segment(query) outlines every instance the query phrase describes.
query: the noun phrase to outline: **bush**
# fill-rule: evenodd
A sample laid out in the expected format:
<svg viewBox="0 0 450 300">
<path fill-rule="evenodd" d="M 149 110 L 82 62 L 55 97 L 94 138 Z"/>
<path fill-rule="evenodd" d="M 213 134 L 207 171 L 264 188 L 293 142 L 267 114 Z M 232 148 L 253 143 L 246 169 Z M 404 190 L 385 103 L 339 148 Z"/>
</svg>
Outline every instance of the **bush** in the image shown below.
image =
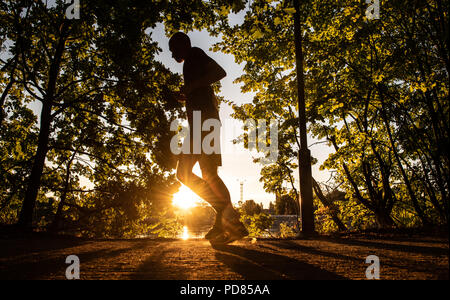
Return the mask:
<svg viewBox="0 0 450 300">
<path fill-rule="evenodd" d="M 280 224 L 280 229 L 279 236 L 282 238 L 287 238 L 296 237 L 297 234 L 294 228 L 294 226 L 290 226 L 289 224 L 283 222 L 283 223 Z"/>
<path fill-rule="evenodd" d="M 264 233 L 271 235 L 270 234 L 268 230 L 272 225 L 273 224 L 273 220 L 270 215 L 264 213 L 260 213 L 260 214 L 251 215 L 241 214 L 241 218 L 240 219 L 245 225 L 249 233 L 249 237 L 260 237 L 264 236 Z"/>
</svg>

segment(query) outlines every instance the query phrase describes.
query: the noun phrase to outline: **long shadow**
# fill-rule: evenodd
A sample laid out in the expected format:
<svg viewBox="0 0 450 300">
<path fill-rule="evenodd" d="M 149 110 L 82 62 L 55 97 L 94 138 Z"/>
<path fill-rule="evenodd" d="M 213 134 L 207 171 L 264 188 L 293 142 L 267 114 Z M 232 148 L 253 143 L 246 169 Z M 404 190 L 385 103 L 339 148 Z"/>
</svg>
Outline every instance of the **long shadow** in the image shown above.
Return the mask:
<svg viewBox="0 0 450 300">
<path fill-rule="evenodd" d="M 337 259 L 343 259 L 349 261 L 354 261 L 359 263 L 361 259 L 354 257 L 340 254 L 318 250 L 317 248 L 301 245 L 289 240 L 282 240 L 278 241 L 274 242 L 276 243 L 268 242 L 268 243 L 278 248 L 289 250 L 293 250 L 314 255 L 322 256 Z"/>
<path fill-rule="evenodd" d="M 338 259 L 343 259 L 347 261 L 353 261 L 358 264 L 362 263 L 361 262 L 361 258 L 344 255 L 325 251 L 319 250 L 313 247 L 310 247 L 298 244 L 292 241 L 279 241 L 275 243 L 268 243 L 278 248 L 289 250 L 293 250 L 314 255 L 322 256 L 327 257 Z M 442 267 L 431 263 L 423 264 L 417 264 L 416 261 L 402 257 L 397 263 L 392 263 L 384 262 L 385 265 L 388 266 L 406 269 L 410 271 L 426 272 L 430 272 L 430 268 L 434 270 L 443 274 L 444 278 L 448 278 L 448 269 Z M 383 248 L 376 248 L 379 249 L 385 249 Z"/>
<path fill-rule="evenodd" d="M 374 236 L 376 237 L 365 237 L 365 239 L 384 240 L 388 241 L 401 242 L 421 243 L 428 244 L 448 244 L 448 237 L 443 237 L 439 236 L 434 239 L 419 237 L 399 237 L 395 236 L 391 237 L 378 237 Z"/>
<path fill-rule="evenodd" d="M 64 278 L 66 268 L 69 266 L 65 263 L 66 255 L 58 255 L 57 257 L 45 258 L 39 257 L 34 261 L 26 261 L 9 264 L 5 266 L 0 267 L 0 280 L 32 280 L 52 276 L 56 278 Z M 124 252 L 132 250 L 134 248 L 126 248 L 128 249 L 112 250 L 101 250 L 88 252 L 76 255 L 79 256 L 82 270 L 83 264 L 94 259 L 103 258 L 108 258 L 118 256 Z"/>
<path fill-rule="evenodd" d="M 10 260 L 0 265 L 0 280 L 30 280 L 42 278 L 47 278 L 51 277 L 65 279 L 65 271 L 68 266 L 65 261 L 67 255 L 74 254 L 79 257 L 81 266 L 81 272 L 83 272 L 83 265 L 89 262 L 107 258 L 113 258 L 129 251 L 133 251 L 146 246 L 146 241 L 141 241 L 134 243 L 129 247 L 118 249 L 104 249 L 89 251 L 83 250 L 79 253 L 60 253 L 53 255 L 45 251 L 59 250 L 78 246 L 90 242 L 85 240 L 69 239 L 54 240 L 50 239 L 33 240 L 33 245 L 26 253 L 22 253 L 24 249 L 18 249 L 13 247 L 7 251 L 13 253 L 9 256 L 22 255 L 26 257 Z"/>
<path fill-rule="evenodd" d="M 89 241 L 76 238 L 39 238 L 33 237 L 31 238 L 16 238 L 0 239 L 0 258 L 5 257 L 15 256 L 48 251 L 57 250 L 79 246 L 89 242 Z"/>
<path fill-rule="evenodd" d="M 435 247 L 421 246 L 400 244 L 384 243 L 380 242 L 363 240 L 349 239 L 340 239 L 332 238 L 327 240 L 334 243 L 356 246 L 371 247 L 379 249 L 392 250 L 411 253 L 423 254 L 436 256 L 437 255 L 448 255 L 449 250 L 445 248 Z"/>
<path fill-rule="evenodd" d="M 186 280 L 188 275 L 187 269 L 182 266 L 172 266 L 166 262 L 163 262 L 165 256 L 171 251 L 166 249 L 157 249 L 153 254 L 142 263 L 134 273 L 130 275 L 130 279 L 135 280 Z"/>
<path fill-rule="evenodd" d="M 286 256 L 254 250 L 244 248 L 232 245 L 216 246 L 216 258 L 247 279 L 256 280 L 272 279 L 315 280 L 342 280 L 346 278 L 332 272 L 327 271 L 295 259 Z"/>
</svg>

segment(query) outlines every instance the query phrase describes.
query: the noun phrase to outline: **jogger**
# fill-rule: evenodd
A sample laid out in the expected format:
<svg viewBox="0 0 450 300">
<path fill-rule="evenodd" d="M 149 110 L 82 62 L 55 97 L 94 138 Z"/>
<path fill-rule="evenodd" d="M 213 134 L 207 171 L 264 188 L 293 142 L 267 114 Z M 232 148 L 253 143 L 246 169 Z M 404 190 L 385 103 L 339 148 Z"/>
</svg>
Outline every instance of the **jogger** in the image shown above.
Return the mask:
<svg viewBox="0 0 450 300">
<path fill-rule="evenodd" d="M 196 47 L 192 47 L 189 37 L 185 33 L 178 32 L 172 36 L 169 42 L 169 47 L 173 57 L 179 63 L 184 62 L 183 68 L 184 86 L 181 92 L 185 95 L 187 117 L 190 129 L 189 139 L 185 141 L 190 143 L 190 153 L 180 154 L 177 167 L 177 178 L 184 184 L 209 203 L 216 211 L 216 221 L 212 229 L 204 236 L 213 243 L 225 244 L 241 238 L 248 234 L 244 226 L 239 220 L 239 215 L 232 206 L 229 192 L 226 186 L 218 174 L 218 167 L 222 165 L 221 153 L 206 154 L 202 148 L 200 154 L 193 154 L 193 137 L 194 111 L 199 111 L 201 115 L 201 124 L 208 119 L 219 119 L 218 103 L 211 85 L 227 76 L 225 70 L 219 65 L 202 50 Z M 192 170 L 196 162 L 199 162 L 202 174 L 201 178 L 194 174 Z M 209 132 L 201 131 L 201 141 Z"/>
</svg>

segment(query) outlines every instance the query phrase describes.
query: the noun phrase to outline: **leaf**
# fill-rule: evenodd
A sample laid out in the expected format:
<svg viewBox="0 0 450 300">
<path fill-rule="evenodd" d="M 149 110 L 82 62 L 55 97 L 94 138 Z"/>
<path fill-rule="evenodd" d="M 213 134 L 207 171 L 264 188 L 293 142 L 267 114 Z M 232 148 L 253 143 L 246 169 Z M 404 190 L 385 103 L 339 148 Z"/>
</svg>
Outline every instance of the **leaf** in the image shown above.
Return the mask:
<svg viewBox="0 0 450 300">
<path fill-rule="evenodd" d="M 295 13 L 296 12 L 295 8 L 284 8 L 283 10 L 287 13 L 291 15 Z"/>
<path fill-rule="evenodd" d="M 254 37 L 252 38 L 258 39 L 264 37 L 264 34 L 258 29 L 256 30 L 255 31 L 252 36 Z"/>
<path fill-rule="evenodd" d="M 276 25 L 280 25 L 282 23 L 282 19 L 280 17 L 276 17 L 274 21 L 275 26 Z"/>
</svg>

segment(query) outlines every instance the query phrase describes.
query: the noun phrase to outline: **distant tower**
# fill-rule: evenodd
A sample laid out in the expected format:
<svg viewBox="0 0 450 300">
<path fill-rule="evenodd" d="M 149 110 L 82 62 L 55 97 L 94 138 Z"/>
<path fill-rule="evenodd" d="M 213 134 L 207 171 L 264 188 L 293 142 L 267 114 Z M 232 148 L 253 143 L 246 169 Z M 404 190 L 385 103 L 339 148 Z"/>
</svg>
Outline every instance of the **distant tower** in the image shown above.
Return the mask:
<svg viewBox="0 0 450 300">
<path fill-rule="evenodd" d="M 243 195 L 244 189 L 243 191 L 244 186 L 244 182 L 246 181 L 245 179 L 241 181 L 242 180 L 237 179 L 238 182 L 239 180 L 240 186 L 240 200 L 242 203 L 244 199 Z"/>
</svg>

